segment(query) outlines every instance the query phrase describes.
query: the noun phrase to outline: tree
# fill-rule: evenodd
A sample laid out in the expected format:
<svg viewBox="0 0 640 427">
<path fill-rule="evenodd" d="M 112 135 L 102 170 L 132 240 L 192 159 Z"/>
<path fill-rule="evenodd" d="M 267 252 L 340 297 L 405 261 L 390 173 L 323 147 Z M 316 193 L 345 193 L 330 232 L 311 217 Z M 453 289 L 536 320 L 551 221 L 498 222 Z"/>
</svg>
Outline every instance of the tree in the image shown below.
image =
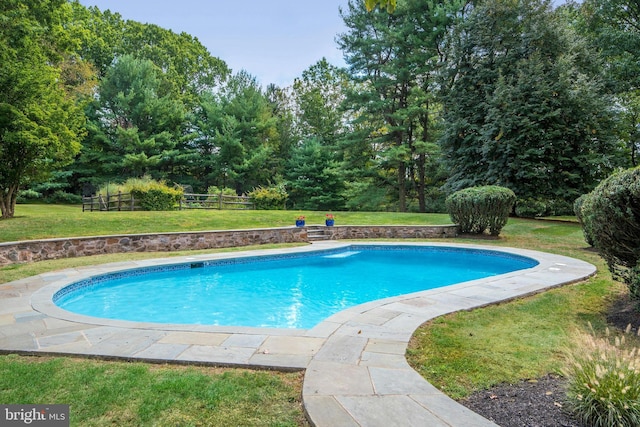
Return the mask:
<svg viewBox="0 0 640 427">
<path fill-rule="evenodd" d="M 286 169 L 285 176 L 289 193 L 289 199 L 296 209 L 323 210 L 340 210 L 344 208 L 344 201 L 340 195 L 343 189 L 343 182 L 338 172 L 337 163 L 333 160 L 330 152 L 326 150 L 318 139 L 308 139 L 299 147 L 295 149 Z"/>
<path fill-rule="evenodd" d="M 591 40 L 594 48 L 599 50 L 604 57 L 607 65 L 604 70 L 609 78 L 615 92 L 621 92 L 640 88 L 640 3 L 636 0 L 584 0 L 577 8 L 578 29 Z"/>
<path fill-rule="evenodd" d="M 590 53 L 583 41 L 560 21 L 547 0 L 490 0 L 474 8 L 451 42 L 452 56 L 443 79 L 446 130 L 442 142 L 451 174 L 446 186 L 452 191 L 477 185 L 500 185 L 512 189 L 520 199 L 537 198 L 559 201 L 570 207 L 577 197 L 591 190 L 618 162 L 622 152 L 612 132 L 612 112 L 610 100 L 603 92 L 602 80 L 593 71 L 598 58 Z"/>
<path fill-rule="evenodd" d="M 75 106 L 73 98 L 65 92 L 58 63 L 62 60 L 61 56 L 66 40 L 61 28 L 66 10 L 66 2 L 62 0 L 44 2 L 35 0 L 26 1 L 6 0 L 0 7 L 0 19 L 4 23 L 0 30 L 0 61 L 2 68 L 0 75 L 0 209 L 4 219 L 14 217 L 17 193 L 21 185 L 31 179 L 42 177 L 55 168 L 70 162 L 80 147 L 79 140 L 83 131 L 84 118 L 80 109 Z"/>
<path fill-rule="evenodd" d="M 220 187 L 232 187 L 240 194 L 246 193 L 259 186 L 268 185 L 276 180 L 281 160 L 273 154 L 279 152 L 279 136 L 277 126 L 277 120 L 273 115 L 272 107 L 258 85 L 254 77 L 242 71 L 228 79 L 218 93 L 204 95 L 201 99 L 201 108 L 197 115 L 196 137 L 192 144 L 201 157 L 197 163 L 200 176 L 206 177 L 208 185 L 214 185 Z"/>
<path fill-rule="evenodd" d="M 343 130 L 344 114 L 340 108 L 344 98 L 344 90 L 348 85 L 348 76 L 345 71 L 329 64 L 327 60 L 323 58 L 303 72 L 300 78 L 295 79 L 293 86 L 293 92 L 297 113 L 299 133 L 304 138 L 318 138 L 326 146 L 335 148 L 337 140 Z"/>
<path fill-rule="evenodd" d="M 397 0 L 364 0 L 365 7 L 369 11 L 371 11 L 378 7 L 382 9 L 386 9 L 391 14 L 395 9 L 397 4 Z"/>
<path fill-rule="evenodd" d="M 615 96 L 619 113 L 619 136 L 626 144 L 629 151 L 631 164 L 635 166 L 639 163 L 637 153 L 640 146 L 640 3 L 635 0 L 586 0 L 579 5 L 574 5 L 570 8 L 572 21 L 578 30 L 590 40 L 593 50 L 600 52 L 606 66 L 602 68 L 606 76 L 607 90 Z"/>
<path fill-rule="evenodd" d="M 367 12 L 361 3 L 349 2 L 349 13 L 343 13 L 343 18 L 350 32 L 339 36 L 338 43 L 344 53 L 352 78 L 356 82 L 355 89 L 347 92 L 346 106 L 351 110 L 357 125 L 369 124 L 368 142 L 377 147 L 375 156 L 379 169 L 385 173 L 379 177 L 386 180 L 393 174 L 396 182 L 387 181 L 384 185 L 393 185 L 399 211 L 406 211 L 410 194 L 417 194 L 420 211 L 425 211 L 426 172 L 425 167 L 433 153 L 437 135 L 433 132 L 436 127 L 438 109 L 434 108 L 435 80 L 441 56 L 441 43 L 448 27 L 452 25 L 465 1 L 428 1 L 408 0 L 398 4 L 398 8 L 391 14 L 377 10 Z"/>
<path fill-rule="evenodd" d="M 104 180 L 121 180 L 132 177 L 141 177 L 148 174 L 158 179 L 168 179 L 174 167 L 185 125 L 185 107 L 179 100 L 175 100 L 163 84 L 164 75 L 150 60 L 140 60 L 127 55 L 119 58 L 107 71 L 100 83 L 95 101 L 88 107 L 89 126 L 89 134 L 85 142 L 82 154 L 78 161 L 79 165 L 84 165 L 92 171 L 91 175 L 100 177 Z"/>
<path fill-rule="evenodd" d="M 189 107 L 195 106 L 200 95 L 217 87 L 231 72 L 223 61 L 215 57 L 194 37 L 186 33 L 177 34 L 170 30 L 151 24 L 145 24 L 131 20 L 123 20 L 121 15 L 108 10 L 102 11 L 95 7 L 86 8 L 77 2 L 73 2 L 73 20 L 68 24 L 74 37 L 80 41 L 79 54 L 94 65 L 101 77 L 105 76 L 115 58 L 128 55 L 138 59 L 150 60 L 164 73 L 163 90 L 171 93 L 174 99 L 178 99 Z"/>
</svg>

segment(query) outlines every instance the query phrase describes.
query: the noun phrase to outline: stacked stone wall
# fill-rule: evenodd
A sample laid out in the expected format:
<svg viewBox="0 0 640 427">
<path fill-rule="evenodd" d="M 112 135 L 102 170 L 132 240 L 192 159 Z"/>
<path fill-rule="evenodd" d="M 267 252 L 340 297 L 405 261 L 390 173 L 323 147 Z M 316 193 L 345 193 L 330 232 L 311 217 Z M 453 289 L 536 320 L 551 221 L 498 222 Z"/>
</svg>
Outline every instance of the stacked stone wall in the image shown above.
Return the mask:
<svg viewBox="0 0 640 427">
<path fill-rule="evenodd" d="M 0 265 L 93 255 L 134 252 L 162 252 L 246 246 L 251 245 L 308 242 L 307 227 L 284 227 L 280 228 L 164 233 L 66 238 L 0 243 Z M 331 239 L 419 238 L 435 238 L 456 237 L 457 226 L 341 226 L 326 228 Z"/>
</svg>

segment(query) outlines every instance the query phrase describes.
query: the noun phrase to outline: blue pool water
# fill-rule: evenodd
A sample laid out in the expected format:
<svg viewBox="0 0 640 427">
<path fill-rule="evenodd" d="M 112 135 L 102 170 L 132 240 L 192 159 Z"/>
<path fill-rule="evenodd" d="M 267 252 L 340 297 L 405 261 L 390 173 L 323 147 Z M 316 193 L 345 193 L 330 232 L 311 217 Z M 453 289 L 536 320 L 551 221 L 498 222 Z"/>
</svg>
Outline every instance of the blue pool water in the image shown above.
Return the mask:
<svg viewBox="0 0 640 427">
<path fill-rule="evenodd" d="M 144 322 L 286 328 L 310 328 L 333 314 L 352 306 L 373 300 L 441 287 L 460 282 L 492 276 L 535 266 L 537 261 L 524 257 L 499 252 L 424 246 L 352 246 L 344 249 L 303 254 L 245 258 L 148 268 L 94 277 L 63 288 L 54 295 L 54 302 L 62 308 L 75 313 L 104 318 Z"/>
</svg>

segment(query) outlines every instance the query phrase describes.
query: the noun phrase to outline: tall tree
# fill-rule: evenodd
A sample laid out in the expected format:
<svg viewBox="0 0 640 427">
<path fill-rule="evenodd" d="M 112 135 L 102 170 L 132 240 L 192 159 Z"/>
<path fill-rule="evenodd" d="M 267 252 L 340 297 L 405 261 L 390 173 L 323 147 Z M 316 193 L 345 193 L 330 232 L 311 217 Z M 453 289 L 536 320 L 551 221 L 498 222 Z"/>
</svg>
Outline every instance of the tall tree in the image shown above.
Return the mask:
<svg viewBox="0 0 640 427">
<path fill-rule="evenodd" d="M 0 208 L 3 218 L 14 217 L 17 193 L 21 185 L 28 180 L 40 177 L 53 169 L 71 161 L 80 147 L 79 140 L 83 131 L 84 118 L 80 109 L 75 106 L 73 97 L 65 91 L 59 65 L 68 42 L 63 27 L 67 6 L 64 0 L 41 1 L 37 0 L 6 0 L 0 6 L 0 21 L 4 22 L 0 30 Z"/>
<path fill-rule="evenodd" d="M 75 39 L 80 41 L 79 52 L 82 57 L 93 64 L 102 78 L 115 59 L 125 55 L 152 61 L 166 75 L 163 83 L 174 98 L 178 98 L 189 107 L 197 105 L 198 96 L 215 88 L 229 75 L 230 71 L 224 61 L 213 56 L 198 39 L 186 33 L 177 34 L 170 30 L 151 24 L 145 24 L 131 20 L 124 20 L 121 15 L 108 10 L 102 11 L 95 7 L 86 8 L 76 0 L 71 3 L 73 10 L 73 18 L 68 25 Z"/>
<path fill-rule="evenodd" d="M 330 64 L 323 58 L 303 72 L 301 77 L 294 80 L 293 91 L 297 112 L 298 124 L 300 135 L 304 138 L 318 138 L 325 146 L 334 147 L 338 138 L 343 129 L 344 115 L 340 108 L 344 98 L 344 90 L 348 85 L 348 75 L 342 70 Z"/>
<path fill-rule="evenodd" d="M 599 59 L 590 53 L 583 41 L 563 25 L 547 0 L 489 0 L 476 7 L 456 34 L 445 82 L 447 86 L 444 101 L 446 129 L 443 144 L 451 174 L 447 184 L 451 191 L 475 185 L 494 184 L 511 188 L 519 198 L 538 198 L 561 201 L 570 204 L 580 195 L 589 191 L 615 166 L 621 152 L 612 132 L 610 100 L 604 95 L 601 80 L 593 71 L 593 63 Z"/>
<path fill-rule="evenodd" d="M 294 81 L 292 92 L 298 134 L 301 141 L 293 148 L 290 162 L 285 174 L 287 188 L 289 189 L 289 199 L 294 205 L 307 209 L 331 209 L 338 210 L 344 208 L 343 197 L 340 193 L 344 190 L 344 185 L 339 178 L 337 165 L 339 160 L 338 141 L 345 131 L 345 114 L 341 107 L 344 97 L 344 89 L 349 86 L 348 76 L 345 71 L 330 64 L 323 58 L 303 72 L 301 77 Z"/>
<path fill-rule="evenodd" d="M 380 10 L 367 11 L 361 2 L 348 2 L 348 13 L 343 13 L 343 18 L 349 31 L 339 37 L 338 42 L 343 51 L 353 79 L 357 82 L 357 91 L 348 92 L 346 105 L 353 111 L 358 124 L 368 123 L 372 126 L 369 133 L 370 142 L 380 148 L 375 156 L 380 168 L 395 175 L 395 189 L 399 211 L 407 211 L 407 195 L 413 190 L 417 192 L 421 212 L 425 210 L 425 188 L 426 176 L 424 168 L 437 137 L 432 132 L 437 110 L 429 105 L 433 100 L 435 79 L 441 56 L 440 48 L 444 35 L 465 3 L 464 1 L 429 1 L 407 0 L 399 3 L 392 15 Z"/>
<path fill-rule="evenodd" d="M 136 59 L 130 56 L 122 56 L 107 71 L 99 86 L 95 101 L 88 107 L 89 127 L 89 134 L 78 162 L 93 170 L 93 174 L 105 180 L 123 180 L 130 177 L 140 177 L 146 174 L 163 179 L 168 178 L 173 168 L 185 127 L 185 109 L 180 101 L 174 99 L 163 83 L 164 75 L 151 61 Z"/>
<path fill-rule="evenodd" d="M 202 97 L 202 106 L 198 116 L 195 145 L 202 156 L 198 163 L 200 174 L 207 177 L 208 185 L 234 188 L 238 194 L 246 193 L 259 186 L 268 184 L 276 179 L 281 161 L 273 154 L 279 152 L 279 135 L 272 107 L 254 78 L 246 72 L 242 71 L 230 78 L 216 94 L 209 94 Z"/>
<path fill-rule="evenodd" d="M 618 104 L 619 118 L 619 136 L 626 144 L 629 151 L 632 165 L 638 165 L 638 152 L 640 148 L 640 3 L 636 0 L 586 0 L 579 5 L 573 4 L 570 10 L 574 12 L 570 17 L 578 30 L 588 38 L 591 42 L 593 49 L 601 54 L 606 65 L 603 69 L 607 80 L 609 92 L 615 96 Z"/>
</svg>

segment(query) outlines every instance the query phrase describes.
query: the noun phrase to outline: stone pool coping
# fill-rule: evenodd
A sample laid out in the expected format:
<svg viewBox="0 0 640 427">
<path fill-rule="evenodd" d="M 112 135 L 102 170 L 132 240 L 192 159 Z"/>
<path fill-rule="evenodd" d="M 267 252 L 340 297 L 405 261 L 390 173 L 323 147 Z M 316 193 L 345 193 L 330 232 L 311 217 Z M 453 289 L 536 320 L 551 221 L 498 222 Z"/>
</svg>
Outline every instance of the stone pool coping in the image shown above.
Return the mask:
<svg viewBox="0 0 640 427">
<path fill-rule="evenodd" d="M 218 259 L 292 253 L 342 247 L 352 245 L 380 245 L 380 242 L 342 242 L 328 241 L 302 247 L 187 256 L 115 263 L 56 271 L 0 285 L 0 353 L 65 354 L 154 362 L 190 363 L 286 370 L 304 370 L 303 403 L 309 421 L 316 426 L 381 426 L 404 425 L 457 426 L 495 426 L 495 424 L 462 406 L 433 387 L 407 364 L 404 354 L 413 332 L 425 321 L 451 312 L 470 309 L 535 293 L 554 287 L 582 280 L 596 273 L 594 265 L 575 259 L 531 250 L 451 243 L 422 243 L 408 242 L 383 244 L 455 247 L 500 251 L 534 258 L 540 263 L 533 268 L 431 290 L 368 302 L 335 314 L 310 330 L 176 325 L 115 321 L 71 314 L 53 305 L 51 297 L 60 288 L 89 276 L 125 269 Z"/>
</svg>

